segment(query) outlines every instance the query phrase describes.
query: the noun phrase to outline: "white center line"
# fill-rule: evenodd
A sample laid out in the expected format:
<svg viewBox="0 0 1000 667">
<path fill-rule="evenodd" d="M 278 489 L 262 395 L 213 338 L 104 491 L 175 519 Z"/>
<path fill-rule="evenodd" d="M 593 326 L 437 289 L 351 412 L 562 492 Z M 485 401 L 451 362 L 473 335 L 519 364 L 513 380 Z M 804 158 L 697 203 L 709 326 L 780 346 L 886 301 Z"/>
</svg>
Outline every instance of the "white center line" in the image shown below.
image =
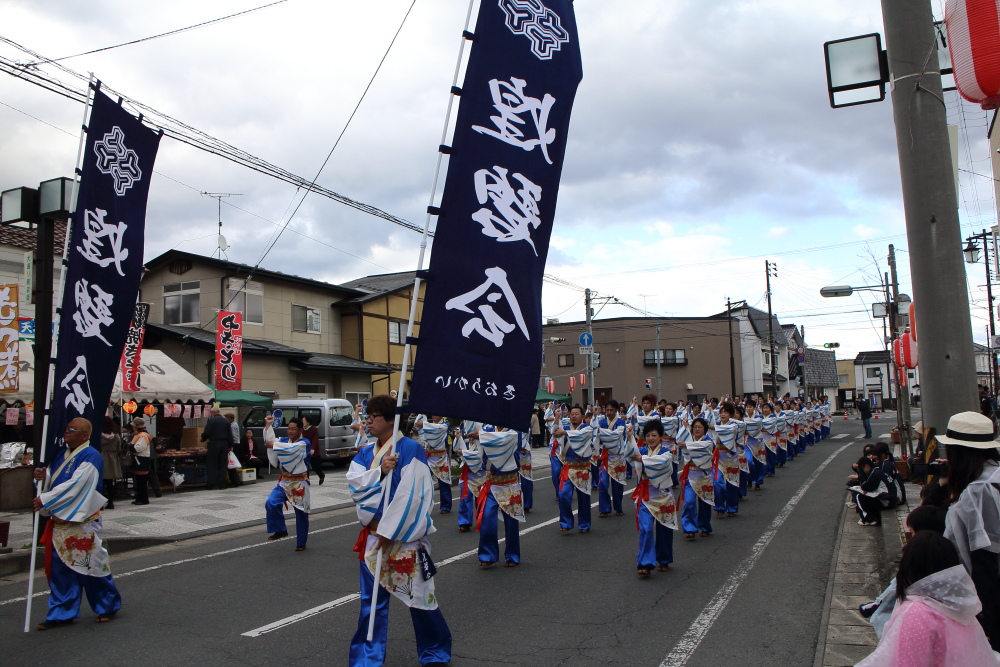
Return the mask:
<svg viewBox="0 0 1000 667">
<path fill-rule="evenodd" d="M 257 637 L 288 626 L 326 611 L 360 599 L 360 594 L 355 593 L 337 599 L 255 629 L 242 633 L 242 636 L 251 637 Z M 439 568 L 479 553 L 477 548 L 459 554 L 444 560 L 435 565 Z M 518 532 L 522 536 L 550 525 L 559 521 L 559 516 Z M 599 503 L 592 503 L 591 508 L 596 507 Z M 501 538 L 498 542 L 503 543 L 506 538 Z"/>
<path fill-rule="evenodd" d="M 769 527 L 753 546 L 750 553 L 737 567 L 697 618 L 692 623 L 667 657 L 661 663 L 660 667 L 681 667 L 689 660 L 715 622 L 725 609 L 734 596 L 737 590 L 788 516 L 821 473 L 833 460 L 839 454 L 854 443 L 853 441 L 842 446 L 832 454 L 815 470 L 779 513 Z"/>
</svg>

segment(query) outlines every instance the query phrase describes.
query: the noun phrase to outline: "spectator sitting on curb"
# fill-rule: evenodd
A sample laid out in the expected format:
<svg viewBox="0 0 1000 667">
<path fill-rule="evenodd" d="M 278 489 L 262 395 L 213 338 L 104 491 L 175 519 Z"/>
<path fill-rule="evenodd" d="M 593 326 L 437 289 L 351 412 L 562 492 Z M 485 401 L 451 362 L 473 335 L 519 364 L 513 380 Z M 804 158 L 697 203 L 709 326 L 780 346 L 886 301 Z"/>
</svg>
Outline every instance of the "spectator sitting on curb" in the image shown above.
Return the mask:
<svg viewBox="0 0 1000 667">
<path fill-rule="evenodd" d="M 851 468 L 855 472 L 847 478 L 846 483 L 847 487 L 858 486 L 864 482 L 867 476 L 859 470 L 858 463 L 856 462 L 851 464 Z M 866 444 L 863 449 L 863 457 L 871 459 L 873 455 L 874 444 Z M 853 498 L 847 502 L 847 506 L 852 509 L 857 509 L 857 505 Z"/>
<path fill-rule="evenodd" d="M 997 665 L 997 660 L 981 627 L 974 621 L 981 608 L 972 579 L 962 565 L 957 551 L 950 541 L 932 531 L 919 531 L 905 547 L 897 576 L 897 605 L 874 652 L 859 663 L 857 667 L 894 667 L 898 666 L 955 667 Z"/>
<path fill-rule="evenodd" d="M 869 458 L 863 457 L 857 461 L 859 480 L 865 478 L 858 486 L 849 487 L 850 492 L 855 493 L 855 498 L 860 516 L 858 524 L 864 526 L 881 526 L 881 511 L 888 506 L 895 506 L 894 482 L 887 478 L 881 467 L 872 462 Z"/>
<path fill-rule="evenodd" d="M 889 488 L 890 495 L 893 496 L 892 500 L 889 506 L 891 508 L 906 501 L 904 483 L 896 465 L 890 448 L 888 444 L 884 442 L 875 443 L 874 452 L 876 459 L 876 464 L 880 466 L 887 480 L 890 480 L 893 484 Z"/>
</svg>

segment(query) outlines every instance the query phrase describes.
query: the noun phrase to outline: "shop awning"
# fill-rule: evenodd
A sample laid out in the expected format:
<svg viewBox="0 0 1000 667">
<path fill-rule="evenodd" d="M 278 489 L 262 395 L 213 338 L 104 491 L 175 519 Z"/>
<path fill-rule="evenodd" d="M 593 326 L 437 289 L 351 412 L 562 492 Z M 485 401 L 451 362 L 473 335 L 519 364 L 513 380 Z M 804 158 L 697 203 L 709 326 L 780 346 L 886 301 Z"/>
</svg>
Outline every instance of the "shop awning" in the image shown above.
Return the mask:
<svg viewBox="0 0 1000 667">
<path fill-rule="evenodd" d="M 202 402 L 209 403 L 214 400 L 214 393 L 195 377 L 159 350 L 144 349 L 141 353 L 141 390 L 137 392 L 121 392 L 121 373 L 119 372 L 110 398 L 110 402 L 116 402 L 120 399 L 128 401 L 159 403 Z M 10 394 L 0 394 L 0 399 L 9 403 L 18 400 L 28 403 L 34 400 L 34 359 L 32 343 L 28 341 L 21 341 L 19 345 L 20 372 L 18 392 Z"/>
<path fill-rule="evenodd" d="M 261 406 L 270 409 L 273 402 L 271 398 L 250 392 L 235 390 L 215 390 L 214 385 L 205 385 L 214 391 L 215 400 L 222 407 L 248 407 Z"/>
<path fill-rule="evenodd" d="M 560 402 L 568 402 L 571 400 L 571 396 L 567 395 L 560 395 L 552 394 L 543 389 L 539 389 L 536 394 L 535 402 L 537 403 L 553 401 Z"/>
</svg>

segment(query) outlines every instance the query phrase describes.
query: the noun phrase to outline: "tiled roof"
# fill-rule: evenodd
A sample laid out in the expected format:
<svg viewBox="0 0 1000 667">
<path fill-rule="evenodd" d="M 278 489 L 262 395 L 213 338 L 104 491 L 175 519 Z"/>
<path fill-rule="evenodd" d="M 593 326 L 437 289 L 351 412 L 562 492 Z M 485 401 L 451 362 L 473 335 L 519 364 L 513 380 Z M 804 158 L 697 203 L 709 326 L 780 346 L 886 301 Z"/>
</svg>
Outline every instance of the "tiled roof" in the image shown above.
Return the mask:
<svg viewBox="0 0 1000 667">
<path fill-rule="evenodd" d="M 30 250 L 36 250 L 36 230 L 10 225 L 2 225 L 0 229 L 0 246 L 8 246 Z M 66 222 L 56 221 L 54 228 L 54 255 L 61 255 L 65 244 Z"/>
<path fill-rule="evenodd" d="M 823 350 L 806 348 L 804 356 L 806 360 L 805 367 L 806 381 L 809 387 L 839 388 L 839 377 L 836 364 L 836 353 L 832 350 Z"/>
<path fill-rule="evenodd" d="M 388 274 L 380 274 L 366 277 L 343 283 L 343 287 L 365 293 L 361 296 L 333 304 L 336 306 L 362 304 L 411 286 L 415 283 L 416 271 L 408 271 Z"/>
<path fill-rule="evenodd" d="M 373 373 L 389 373 L 392 369 L 388 366 L 360 360 L 341 355 L 316 353 L 306 359 L 298 359 L 290 360 L 293 366 L 308 370 Z"/>
<path fill-rule="evenodd" d="M 214 330 L 211 331 L 195 327 L 147 323 L 147 327 L 150 332 L 171 338 L 185 340 L 201 347 L 214 349 L 216 341 L 216 334 Z M 307 351 L 271 341 L 243 338 L 243 353 L 304 358 L 306 358 L 313 354 Z"/>
<path fill-rule="evenodd" d="M 871 365 L 886 364 L 889 360 L 889 356 L 887 352 L 883 350 L 879 350 L 877 351 L 867 351 L 859 352 L 854 361 L 855 365 Z"/>
</svg>

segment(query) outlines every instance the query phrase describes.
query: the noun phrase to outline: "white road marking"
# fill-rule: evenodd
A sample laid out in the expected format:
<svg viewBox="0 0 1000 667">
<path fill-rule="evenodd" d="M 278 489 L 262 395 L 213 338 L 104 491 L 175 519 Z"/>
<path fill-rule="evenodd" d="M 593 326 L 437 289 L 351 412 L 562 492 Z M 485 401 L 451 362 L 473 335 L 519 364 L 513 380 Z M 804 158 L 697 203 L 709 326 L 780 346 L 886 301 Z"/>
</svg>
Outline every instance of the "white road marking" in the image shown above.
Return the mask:
<svg viewBox="0 0 1000 667">
<path fill-rule="evenodd" d="M 246 632 L 242 633 L 242 636 L 251 637 L 257 637 L 288 626 L 326 611 L 360 599 L 360 594 L 351 594 L 323 604 L 313 608 Z M 458 561 L 478 553 L 478 548 L 458 554 L 435 564 L 439 568 Z M 550 525 L 559 521 L 559 516 L 518 532 L 522 536 Z M 506 538 L 500 538 L 498 543 L 503 543 Z M 592 503 L 591 508 L 596 507 L 599 503 Z"/>
<path fill-rule="evenodd" d="M 831 440 L 832 439 L 842 439 L 848 437 L 848 434 L 837 434 L 839 435 L 832 436 Z"/>
<path fill-rule="evenodd" d="M 842 446 L 832 454 L 815 470 L 779 513 L 769 527 L 755 543 L 750 553 L 739 565 L 713 597 L 711 601 L 694 621 L 661 664 L 660 667 L 680 667 L 685 665 L 734 596 L 737 590 L 786 519 L 823 470 L 832 462 L 834 458 L 851 445 L 853 441 Z"/>
</svg>

